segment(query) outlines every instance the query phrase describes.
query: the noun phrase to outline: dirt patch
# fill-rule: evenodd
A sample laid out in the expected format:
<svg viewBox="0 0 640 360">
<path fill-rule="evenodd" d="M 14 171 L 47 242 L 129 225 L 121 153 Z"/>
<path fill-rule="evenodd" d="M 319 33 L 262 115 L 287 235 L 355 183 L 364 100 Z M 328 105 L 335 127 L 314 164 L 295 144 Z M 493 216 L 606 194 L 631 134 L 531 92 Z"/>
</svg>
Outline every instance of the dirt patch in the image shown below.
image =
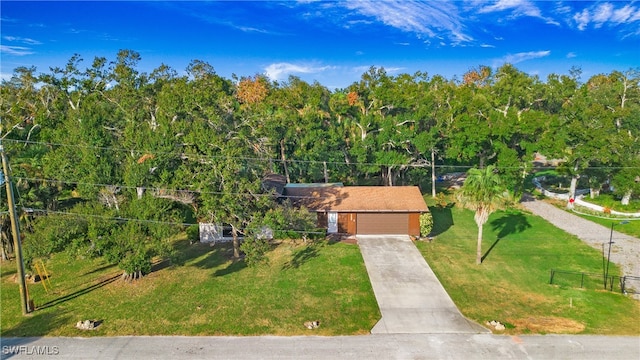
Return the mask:
<svg viewBox="0 0 640 360">
<path fill-rule="evenodd" d="M 581 323 L 571 319 L 556 317 L 528 317 L 530 318 L 516 319 L 509 319 L 508 322 L 515 326 L 519 333 L 520 332 L 529 331 L 533 333 L 544 333 L 567 334 L 573 334 L 582 332 L 585 328 L 585 325 Z"/>
</svg>

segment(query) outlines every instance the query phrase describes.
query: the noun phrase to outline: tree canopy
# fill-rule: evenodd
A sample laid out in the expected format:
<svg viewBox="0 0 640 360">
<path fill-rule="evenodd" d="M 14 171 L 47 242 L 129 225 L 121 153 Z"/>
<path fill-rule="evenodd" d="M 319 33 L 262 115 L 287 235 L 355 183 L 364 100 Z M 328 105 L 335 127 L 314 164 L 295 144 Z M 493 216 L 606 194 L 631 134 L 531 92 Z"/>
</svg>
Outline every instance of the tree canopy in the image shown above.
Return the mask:
<svg viewBox="0 0 640 360">
<path fill-rule="evenodd" d="M 200 221 L 225 223 L 240 232 L 280 204 L 261 187 L 261 178 L 271 173 L 281 174 L 290 182 L 340 182 L 350 185 L 420 185 L 424 191 L 431 186 L 436 173 L 451 167 L 494 169 L 511 191 L 518 193 L 537 153 L 564 161 L 573 177 L 593 175 L 596 187 L 608 180 L 626 198 L 638 196 L 638 162 L 640 158 L 640 71 L 634 69 L 595 75 L 582 83 L 579 71 L 549 75 L 545 80 L 529 75 L 508 64 L 495 69 L 484 66 L 473 68 L 459 80 L 421 72 L 392 75 L 382 68 L 372 67 L 346 89 L 331 90 L 316 82 L 310 84 L 296 77 L 277 83 L 259 74 L 227 79 L 217 74 L 211 64 L 194 59 L 182 73 L 162 63 L 148 74 L 139 70 L 140 54 L 132 50 L 120 50 L 113 60 L 97 57 L 87 64 L 79 53 L 71 57 L 66 66 L 40 74 L 35 67 L 16 67 L 12 77 L 0 85 L 0 135 L 11 160 L 22 206 L 34 209 L 26 242 L 53 228 L 42 215 L 69 217 L 78 222 L 63 244 L 48 244 L 41 249 L 69 249 L 127 260 L 127 271 L 134 274 L 145 269 L 129 264 L 144 263 L 153 255 L 171 255 L 161 237 L 166 237 L 182 226 Z M 595 176 L 594 167 L 607 169 Z"/>
</svg>

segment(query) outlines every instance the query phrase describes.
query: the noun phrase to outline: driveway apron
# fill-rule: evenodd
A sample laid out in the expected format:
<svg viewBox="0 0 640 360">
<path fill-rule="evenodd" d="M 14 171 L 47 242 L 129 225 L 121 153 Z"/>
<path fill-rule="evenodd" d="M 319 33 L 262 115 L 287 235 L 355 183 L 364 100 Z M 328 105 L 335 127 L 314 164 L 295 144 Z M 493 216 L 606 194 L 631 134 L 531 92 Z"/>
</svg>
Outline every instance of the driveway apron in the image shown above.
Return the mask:
<svg viewBox="0 0 640 360">
<path fill-rule="evenodd" d="M 357 239 L 382 317 L 371 331 L 372 334 L 429 333 L 487 333 L 489 330 L 465 318 L 459 311 L 421 254 L 407 235 L 358 235 Z"/>
</svg>

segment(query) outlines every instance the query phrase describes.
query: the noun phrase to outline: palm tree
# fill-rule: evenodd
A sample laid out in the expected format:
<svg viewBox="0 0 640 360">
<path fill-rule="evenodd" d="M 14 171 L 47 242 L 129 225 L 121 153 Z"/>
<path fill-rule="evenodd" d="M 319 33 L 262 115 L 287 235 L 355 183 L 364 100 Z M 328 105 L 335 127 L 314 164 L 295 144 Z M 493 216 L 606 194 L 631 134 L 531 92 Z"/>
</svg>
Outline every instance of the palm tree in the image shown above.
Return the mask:
<svg viewBox="0 0 640 360">
<path fill-rule="evenodd" d="M 456 197 L 459 204 L 468 209 L 475 211 L 474 219 L 478 227 L 477 248 L 476 264 L 481 264 L 482 260 L 482 240 L 483 226 L 487 221 L 490 214 L 495 211 L 503 207 L 505 203 L 505 189 L 499 176 L 496 172 L 494 166 L 490 165 L 483 169 L 472 168 L 467 173 L 467 177 L 463 185 L 457 193 Z"/>
</svg>

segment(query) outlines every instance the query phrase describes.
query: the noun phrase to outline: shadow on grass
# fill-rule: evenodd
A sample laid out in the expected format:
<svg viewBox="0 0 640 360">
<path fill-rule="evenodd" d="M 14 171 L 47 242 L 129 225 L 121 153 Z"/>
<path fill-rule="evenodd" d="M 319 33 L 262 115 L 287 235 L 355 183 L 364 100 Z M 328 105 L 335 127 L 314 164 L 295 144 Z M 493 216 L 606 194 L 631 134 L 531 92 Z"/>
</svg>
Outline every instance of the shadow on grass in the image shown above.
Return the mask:
<svg viewBox="0 0 640 360">
<path fill-rule="evenodd" d="M 3 349 L 6 346 L 18 346 L 28 344 L 32 339 L 23 337 L 27 336 L 45 336 L 52 331 L 67 326 L 73 326 L 71 322 L 71 318 L 67 313 L 69 311 L 56 311 L 40 312 L 36 311 L 24 316 L 18 324 L 9 328 L 3 328 L 0 334 L 3 338 L 2 341 Z M 12 354 L 3 354 L 2 359 L 9 358 Z M 4 337 L 18 337 L 14 339 L 8 339 Z M 10 355 L 7 357 L 4 355 Z"/>
<path fill-rule="evenodd" d="M 519 212 L 515 212 L 511 213 L 507 213 L 503 216 L 490 222 L 493 231 L 499 231 L 496 240 L 484 254 L 481 258 L 481 262 L 483 262 L 502 239 L 511 234 L 522 232 L 531 227 L 531 225 L 523 214 Z"/>
<path fill-rule="evenodd" d="M 519 233 L 531 228 L 531 224 L 528 221 L 525 215 L 520 212 L 510 212 L 490 222 L 493 231 L 499 231 L 497 235 L 498 238 L 503 238 L 511 234 Z"/>
<path fill-rule="evenodd" d="M 42 310 L 65 302 L 71 300 L 88 293 L 107 285 L 115 281 L 121 277 L 121 272 L 115 275 L 104 279 L 94 284 L 82 289 L 58 298 L 50 301 L 42 305 L 36 306 L 36 310 Z"/>
<path fill-rule="evenodd" d="M 202 258 L 190 265 L 203 269 L 210 269 L 215 268 L 229 261 L 229 256 L 230 250 L 228 244 L 217 244 L 212 247 L 207 244 L 194 244 L 190 249 L 183 254 L 188 260 L 186 261 L 203 256 Z"/>
<path fill-rule="evenodd" d="M 208 244 L 198 243 L 190 246 L 182 255 L 186 257 L 187 263 L 191 260 L 196 258 L 203 257 L 188 265 L 203 269 L 212 269 L 217 268 L 227 263 L 228 264 L 225 268 L 216 270 L 213 276 L 224 276 L 243 269 L 248 265 L 241 259 L 233 259 L 233 244 L 229 242 L 227 243 L 216 243 L 213 247 Z"/>
<path fill-rule="evenodd" d="M 451 203 L 443 207 L 439 206 L 435 206 L 429 207 L 431 213 L 433 218 L 433 228 L 429 236 L 436 236 L 445 232 L 454 225 L 454 223 L 451 208 L 455 205 Z"/>
<path fill-rule="evenodd" d="M 224 276 L 241 270 L 247 267 L 246 263 L 241 259 L 237 259 L 233 261 L 226 267 L 226 268 L 215 271 L 214 276 Z"/>
<path fill-rule="evenodd" d="M 87 272 L 81 275 L 82 276 L 84 276 L 94 274 L 111 268 L 116 266 L 116 264 L 107 264 L 100 267 Z"/>
<path fill-rule="evenodd" d="M 307 246 L 303 249 L 296 252 L 292 259 L 285 263 L 282 268 L 284 270 L 294 269 L 298 268 L 307 261 L 313 258 L 318 256 L 318 248 L 317 250 L 318 245 L 312 244 Z"/>
<path fill-rule="evenodd" d="M 485 261 L 485 260 L 497 244 L 500 242 L 501 238 L 499 236 L 496 240 L 490 247 L 482 256 L 481 259 L 481 263 Z"/>
</svg>

